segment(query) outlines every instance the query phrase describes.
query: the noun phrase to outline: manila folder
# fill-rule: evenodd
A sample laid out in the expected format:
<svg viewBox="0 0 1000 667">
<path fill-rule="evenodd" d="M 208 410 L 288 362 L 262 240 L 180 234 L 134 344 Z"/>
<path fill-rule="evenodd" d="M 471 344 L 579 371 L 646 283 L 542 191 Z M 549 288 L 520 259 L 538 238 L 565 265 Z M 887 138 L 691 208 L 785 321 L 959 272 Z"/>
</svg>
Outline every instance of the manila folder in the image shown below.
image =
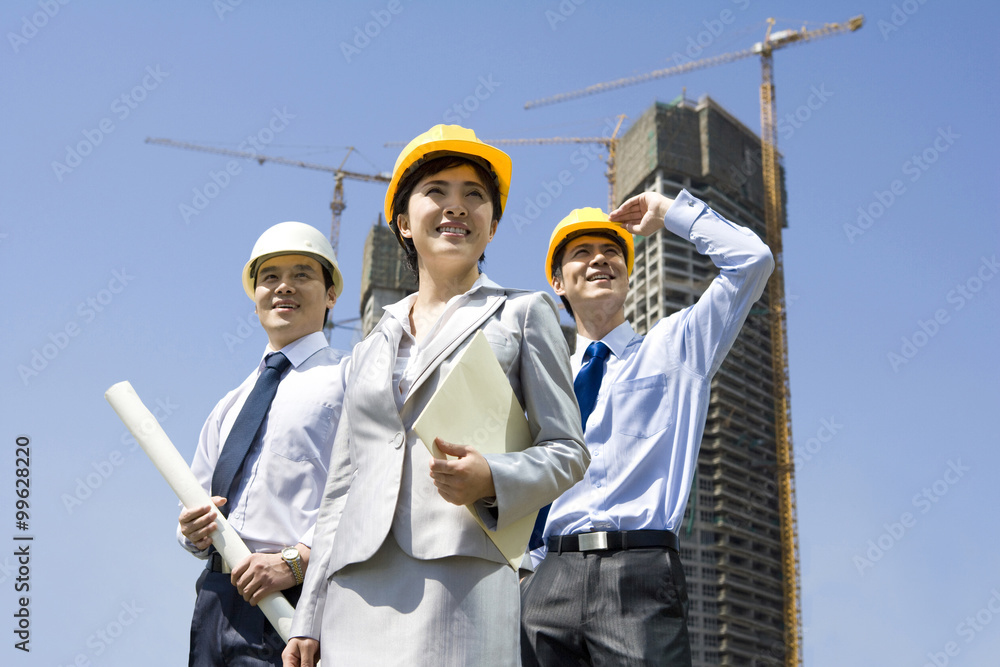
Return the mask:
<svg viewBox="0 0 1000 667">
<path fill-rule="evenodd" d="M 462 352 L 414 424 L 414 430 L 436 459 L 445 457 L 434 444 L 435 437 L 457 444 L 472 446 L 483 454 L 521 451 L 532 442 L 527 421 L 520 404 L 481 329 Z M 494 531 L 487 528 L 472 505 L 466 505 L 472 515 L 515 570 L 520 567 L 538 512 L 533 512 L 501 530 Z"/>
</svg>

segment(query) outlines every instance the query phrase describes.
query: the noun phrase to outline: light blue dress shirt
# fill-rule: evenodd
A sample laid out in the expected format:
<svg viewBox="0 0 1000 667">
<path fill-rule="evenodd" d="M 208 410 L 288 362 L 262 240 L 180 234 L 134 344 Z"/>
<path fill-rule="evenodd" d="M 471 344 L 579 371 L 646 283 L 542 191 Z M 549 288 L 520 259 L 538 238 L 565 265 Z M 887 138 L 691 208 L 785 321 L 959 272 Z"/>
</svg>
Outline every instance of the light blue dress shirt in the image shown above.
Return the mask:
<svg viewBox="0 0 1000 667">
<path fill-rule="evenodd" d="M 280 350 L 292 364 L 281 380 L 265 421 L 245 461 L 228 520 L 252 552 L 278 552 L 285 546 L 301 543 L 311 547 L 314 526 L 327 478 L 330 455 L 341 410 L 349 362 L 348 356 L 329 347 L 322 332 L 315 332 L 290 343 Z M 268 347 L 257 368 L 240 386 L 226 395 L 215 407 L 204 424 L 191 468 L 199 482 L 209 493 L 213 473 L 223 445 L 246 399 L 263 369 L 265 354 L 276 351 Z M 207 556 L 209 550 L 199 551 L 181 533 L 178 524 L 177 539 L 183 547 L 201 558 Z"/>
<path fill-rule="evenodd" d="M 708 255 L 721 271 L 695 304 L 659 321 L 643 338 L 626 321 L 603 338 L 611 351 L 594 410 L 585 426 L 585 440 L 593 458 L 584 478 L 552 503 L 543 537 L 589 532 L 650 529 L 676 531 L 684 514 L 708 410 L 711 380 L 734 342 L 754 302 L 760 297 L 774 265 L 769 248 L 751 231 L 724 219 L 684 190 L 680 193 L 663 220 L 668 231 L 695 244 L 699 254 Z M 579 372 L 584 352 L 592 341 L 579 335 L 571 364 L 574 375 Z M 544 556 L 544 547 L 531 553 L 536 565 Z"/>
</svg>

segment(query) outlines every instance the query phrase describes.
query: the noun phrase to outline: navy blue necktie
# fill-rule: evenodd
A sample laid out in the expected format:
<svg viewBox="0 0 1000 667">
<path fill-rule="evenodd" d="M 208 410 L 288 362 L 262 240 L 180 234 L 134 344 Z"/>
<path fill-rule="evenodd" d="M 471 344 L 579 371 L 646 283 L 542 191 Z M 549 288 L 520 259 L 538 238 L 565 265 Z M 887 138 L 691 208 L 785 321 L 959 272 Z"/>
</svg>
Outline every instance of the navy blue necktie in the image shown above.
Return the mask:
<svg viewBox="0 0 1000 667">
<path fill-rule="evenodd" d="M 574 382 L 574 390 L 580 407 L 582 424 L 585 432 L 587 421 L 595 406 L 605 368 L 605 361 L 611 352 L 606 344 L 600 341 L 595 341 L 588 346 L 583 358 L 583 363 Z M 547 505 L 539 510 L 529 542 L 529 549 L 533 550 L 543 545 L 542 535 L 549 510 L 551 505 Z"/>
<path fill-rule="evenodd" d="M 265 361 L 266 368 L 262 371 L 236 419 L 223 448 L 212 478 L 211 492 L 213 496 L 223 496 L 230 500 L 237 475 L 254 441 L 274 398 L 281 376 L 291 363 L 281 352 L 268 355 Z M 231 507 L 228 503 L 221 508 L 223 515 L 228 517 Z"/>
</svg>

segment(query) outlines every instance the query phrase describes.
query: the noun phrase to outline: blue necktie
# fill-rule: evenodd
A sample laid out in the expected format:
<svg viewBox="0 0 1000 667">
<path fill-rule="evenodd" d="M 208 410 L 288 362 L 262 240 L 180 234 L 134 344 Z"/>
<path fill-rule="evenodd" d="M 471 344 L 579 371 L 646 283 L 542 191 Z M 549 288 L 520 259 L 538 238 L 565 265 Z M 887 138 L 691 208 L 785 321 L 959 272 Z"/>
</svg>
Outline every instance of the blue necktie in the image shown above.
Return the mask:
<svg viewBox="0 0 1000 667">
<path fill-rule="evenodd" d="M 595 341 L 588 346 L 583 358 L 583 363 L 574 383 L 574 390 L 580 407 L 582 424 L 585 432 L 587 421 L 595 406 L 605 368 L 605 361 L 611 352 L 606 344 L 600 341 Z M 542 535 L 549 510 L 551 505 L 547 505 L 539 510 L 529 542 L 529 549 L 533 550 L 543 545 Z"/>
<path fill-rule="evenodd" d="M 255 440 L 275 395 L 281 376 L 291 363 L 281 352 L 268 355 L 265 361 L 266 368 L 262 371 L 235 421 L 222 450 L 213 475 L 211 489 L 212 495 L 225 496 L 229 501 L 239 471 Z M 231 507 L 228 503 L 221 508 L 223 515 L 228 517 Z"/>
</svg>

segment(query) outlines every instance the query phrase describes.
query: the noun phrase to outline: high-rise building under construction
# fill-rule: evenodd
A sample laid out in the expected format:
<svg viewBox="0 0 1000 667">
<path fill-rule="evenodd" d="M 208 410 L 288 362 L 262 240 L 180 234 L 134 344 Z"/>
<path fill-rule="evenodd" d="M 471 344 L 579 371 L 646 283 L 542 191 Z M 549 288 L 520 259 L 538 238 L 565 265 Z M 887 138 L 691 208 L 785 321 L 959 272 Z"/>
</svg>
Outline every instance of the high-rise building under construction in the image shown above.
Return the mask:
<svg viewBox="0 0 1000 667">
<path fill-rule="evenodd" d="M 363 253 L 360 310 L 362 329 L 362 334 L 367 335 L 381 319 L 384 306 L 392 304 L 418 289 L 415 276 L 406 264 L 404 253 L 394 234 L 380 215 L 366 238 Z"/>
<path fill-rule="evenodd" d="M 783 592 L 770 339 L 766 293 L 752 310 L 730 353 L 711 383 L 711 401 L 691 493 L 679 535 L 690 603 L 689 625 L 694 665 L 778 665 L 783 663 Z M 619 201 L 644 191 L 656 191 L 673 198 L 683 187 L 729 220 L 749 228 L 766 241 L 760 138 L 706 95 L 696 104 L 683 99 L 670 104 L 657 104 L 645 112 L 622 137 L 617 150 L 617 189 Z M 662 230 L 646 238 L 636 237 L 636 259 L 624 315 L 644 335 L 659 319 L 696 302 L 719 270 L 688 242 Z"/>
</svg>

